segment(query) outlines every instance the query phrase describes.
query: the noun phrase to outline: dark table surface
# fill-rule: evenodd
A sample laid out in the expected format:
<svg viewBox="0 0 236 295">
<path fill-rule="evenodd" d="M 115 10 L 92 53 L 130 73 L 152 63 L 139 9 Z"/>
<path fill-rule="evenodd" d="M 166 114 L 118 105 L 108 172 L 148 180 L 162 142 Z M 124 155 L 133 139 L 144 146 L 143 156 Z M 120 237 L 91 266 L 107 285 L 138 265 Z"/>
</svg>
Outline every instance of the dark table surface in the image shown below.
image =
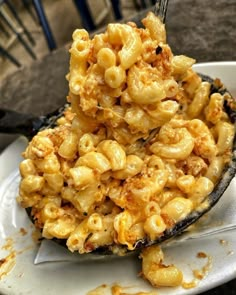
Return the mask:
<svg viewBox="0 0 236 295">
<path fill-rule="evenodd" d="M 220 61 L 236 61 L 236 0 L 219 0 L 215 1 L 209 0 L 171 0 L 169 4 L 166 21 L 166 25 L 168 36 L 168 41 L 174 54 L 184 54 L 195 58 L 197 62 Z M 68 71 L 69 59 L 68 48 L 66 47 L 57 50 L 43 59 L 35 62 L 29 67 L 22 68 L 2 81 L 0 89 L 0 107 L 10 108 L 18 111 L 40 115 L 48 113 L 65 103 L 65 98 L 68 92 L 68 88 L 65 76 Z M 236 295 L 236 279 L 204 293 L 206 295 Z M 6 144 L 9 139 L 1 135 L 0 150 L 2 145 Z M 144 15 L 141 13 L 136 20 Z"/>
</svg>

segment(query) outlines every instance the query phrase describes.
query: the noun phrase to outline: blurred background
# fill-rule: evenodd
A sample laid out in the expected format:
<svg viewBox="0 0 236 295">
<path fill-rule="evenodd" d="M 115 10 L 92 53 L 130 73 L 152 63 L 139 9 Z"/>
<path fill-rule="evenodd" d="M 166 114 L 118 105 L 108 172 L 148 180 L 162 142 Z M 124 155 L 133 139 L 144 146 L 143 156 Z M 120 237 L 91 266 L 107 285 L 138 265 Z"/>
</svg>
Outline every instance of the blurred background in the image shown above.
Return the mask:
<svg viewBox="0 0 236 295">
<path fill-rule="evenodd" d="M 29 65 L 35 60 L 41 59 L 48 54 L 56 49 L 69 45 L 72 33 L 75 29 L 84 27 L 91 32 L 95 31 L 109 22 L 115 21 L 128 17 L 136 12 L 146 8 L 153 4 L 153 0 L 110 0 L 58 0 L 0 0 L 0 79 L 3 79 L 21 66 Z"/>
</svg>

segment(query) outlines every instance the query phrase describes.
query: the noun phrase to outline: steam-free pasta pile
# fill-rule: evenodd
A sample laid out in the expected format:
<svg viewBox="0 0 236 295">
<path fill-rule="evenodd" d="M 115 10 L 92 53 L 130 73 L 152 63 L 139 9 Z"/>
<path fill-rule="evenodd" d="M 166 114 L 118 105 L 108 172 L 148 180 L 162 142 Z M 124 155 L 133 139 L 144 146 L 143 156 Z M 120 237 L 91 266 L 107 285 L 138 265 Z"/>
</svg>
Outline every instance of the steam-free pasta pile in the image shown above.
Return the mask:
<svg viewBox="0 0 236 295">
<path fill-rule="evenodd" d="M 144 239 L 154 240 L 162 235 L 164 231 L 188 215 L 211 192 L 218 181 L 225 165 L 230 160 L 233 137 L 235 131 L 224 109 L 224 95 L 210 92 L 211 84 L 203 81 L 191 68 L 195 60 L 183 55 L 175 56 L 166 42 L 165 27 L 153 13 L 149 13 L 143 22 L 145 28 L 137 28 L 134 23 L 120 24 L 109 24 L 105 32 L 90 39 L 86 30 L 76 30 L 73 34 L 73 43 L 71 48 L 70 71 L 68 75 L 69 87 L 68 101 L 72 105 L 58 122 L 58 127 L 41 131 L 32 140 L 23 154 L 25 159 L 20 165 L 21 180 L 18 200 L 23 208 L 32 207 L 32 215 L 38 228 L 42 229 L 42 236 L 48 239 L 57 238 L 66 240 L 67 247 L 73 252 L 86 253 L 107 245 L 116 253 L 118 245 L 124 245 L 130 250 L 134 249 L 137 241 Z M 153 248 L 144 251 L 143 256 L 148 257 Z M 143 274 L 147 277 L 149 272 L 146 267 Z M 177 272 L 180 281 L 182 276 Z"/>
</svg>

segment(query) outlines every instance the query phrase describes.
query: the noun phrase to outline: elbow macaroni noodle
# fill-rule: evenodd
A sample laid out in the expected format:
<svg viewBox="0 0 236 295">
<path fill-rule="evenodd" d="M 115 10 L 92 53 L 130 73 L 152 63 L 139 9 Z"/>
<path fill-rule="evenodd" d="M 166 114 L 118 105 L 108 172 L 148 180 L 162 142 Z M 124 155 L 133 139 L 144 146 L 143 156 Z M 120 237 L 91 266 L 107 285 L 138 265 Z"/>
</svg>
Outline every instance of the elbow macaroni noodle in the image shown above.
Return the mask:
<svg viewBox="0 0 236 295">
<path fill-rule="evenodd" d="M 195 60 L 182 55 L 175 56 L 166 42 L 164 25 L 150 12 L 143 21 L 144 28 L 137 28 L 134 23 L 122 24 L 109 24 L 105 32 L 90 39 L 86 30 L 76 30 L 73 34 L 73 41 L 70 51 L 70 71 L 67 77 L 69 84 L 68 100 L 71 104 L 64 117 L 59 119 L 57 128 L 40 131 L 31 141 L 23 154 L 25 159 L 20 165 L 21 181 L 18 200 L 23 207 L 31 207 L 36 226 L 42 229 L 43 238 L 66 239 L 67 246 L 71 252 L 87 253 L 104 246 L 116 249 L 117 245 L 124 246 L 133 251 L 137 242 L 142 239 L 153 240 L 163 235 L 164 231 L 183 219 L 205 199 L 219 180 L 222 172 L 231 155 L 232 144 L 235 130 L 223 108 L 224 96 L 218 93 L 210 94 L 210 83 L 203 81 L 191 68 Z M 153 270 L 150 259 L 156 255 L 151 247 L 143 251 L 143 275 L 156 286 L 170 285 L 175 286 L 181 284 L 182 274 L 175 266 L 163 267 L 158 262 Z M 166 282 L 167 276 L 173 278 Z"/>
</svg>

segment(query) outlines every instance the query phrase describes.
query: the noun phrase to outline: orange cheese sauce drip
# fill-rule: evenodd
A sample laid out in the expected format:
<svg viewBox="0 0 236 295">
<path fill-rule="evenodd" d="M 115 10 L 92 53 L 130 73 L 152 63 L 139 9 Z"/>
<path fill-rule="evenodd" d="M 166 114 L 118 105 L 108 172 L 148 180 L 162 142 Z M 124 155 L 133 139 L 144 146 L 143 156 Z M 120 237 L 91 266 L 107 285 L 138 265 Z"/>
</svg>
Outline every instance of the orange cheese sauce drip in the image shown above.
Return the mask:
<svg viewBox="0 0 236 295">
<path fill-rule="evenodd" d="M 9 239 L 6 239 L 6 243 L 0 248 L 3 250 L 9 251 L 9 254 L 5 257 L 1 259 L 0 260 L 0 280 L 6 275 L 10 274 L 9 273 L 14 267 L 16 263 L 15 258 L 16 260 L 16 253 L 13 249 L 13 241 L 11 238 L 7 238 Z"/>
<path fill-rule="evenodd" d="M 114 295 L 157 295 L 159 294 L 155 291 L 145 292 L 140 291 L 142 292 L 129 293 L 125 292 L 125 289 L 131 288 L 129 287 L 123 287 L 117 284 L 115 284 L 111 286 L 105 285 L 107 284 L 103 284 L 85 294 L 87 295 L 105 295 L 109 294 Z"/>
<path fill-rule="evenodd" d="M 199 281 L 206 277 L 212 267 L 212 257 L 203 252 L 198 252 L 197 254 L 197 258 L 204 259 L 206 258 L 207 260 L 206 264 L 201 268 L 199 269 L 194 269 L 193 272 L 194 279 L 192 281 L 188 282 L 183 282 L 182 285 L 183 288 L 188 289 L 194 288 L 198 285 Z"/>
</svg>

